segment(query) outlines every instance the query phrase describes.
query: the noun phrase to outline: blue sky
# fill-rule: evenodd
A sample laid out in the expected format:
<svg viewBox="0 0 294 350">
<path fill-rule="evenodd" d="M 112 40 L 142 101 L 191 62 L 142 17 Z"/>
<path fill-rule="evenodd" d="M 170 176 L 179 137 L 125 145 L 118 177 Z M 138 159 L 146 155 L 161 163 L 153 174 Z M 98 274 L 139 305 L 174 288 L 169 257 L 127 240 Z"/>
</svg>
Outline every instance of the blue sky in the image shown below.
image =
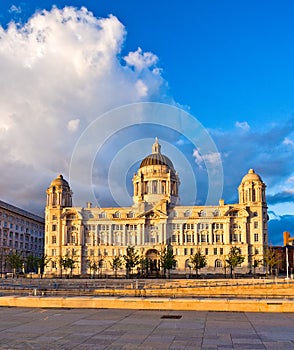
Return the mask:
<svg viewBox="0 0 294 350">
<path fill-rule="evenodd" d="M 45 188 L 57 173 L 62 172 L 67 176 L 72 151 L 80 135 L 99 114 L 129 103 L 153 101 L 180 106 L 196 118 L 211 135 L 221 156 L 224 174 L 224 198 L 228 203 L 237 200 L 237 187 L 248 168 L 253 168 L 260 174 L 267 186 L 270 217 L 270 241 L 274 244 L 281 243 L 283 230 L 289 230 L 293 235 L 294 167 L 292 154 L 294 147 L 294 62 L 294 3 L 290 1 L 166 1 L 101 0 L 97 1 L 0 1 L 0 15 L 2 50 L 0 54 L 0 71 L 2 78 L 2 133 L 2 154 L 9 154 L 4 161 L 0 184 L 3 200 L 42 213 Z M 179 142 L 178 136 L 171 132 L 168 137 L 164 131 L 151 128 L 143 132 L 149 139 L 155 134 L 181 150 L 194 168 L 199 180 L 197 194 L 200 203 L 205 197 L 205 180 L 207 175 L 196 161 L 193 145 Z M 65 13 L 51 13 L 53 4 L 60 10 L 66 6 L 85 7 L 91 12 L 79 12 L 71 27 L 67 27 L 62 36 L 62 26 L 56 24 Z M 138 132 L 120 132 L 125 144 L 143 136 Z M 109 157 L 115 153 L 114 142 L 104 145 Z M 101 179 L 106 170 L 98 174 L 101 193 L 108 184 Z M 97 51 L 106 57 L 102 66 L 97 57 Z M 63 123 L 67 128 L 68 134 L 58 135 Z M 38 16 L 33 13 L 47 9 L 47 15 Z M 18 23 L 15 30 L 8 29 L 11 21 Z M 105 19 L 113 15 L 108 22 L 93 22 Z M 73 39 L 73 33 L 79 33 L 79 40 Z M 105 190 L 104 199 L 106 204 L 109 193 Z M 19 190 L 24 181 L 30 182 Z M 32 185 L 31 178 L 32 171 L 35 179 Z M 12 189 L 7 186 L 7 181 L 11 182 Z M 181 197 L 185 200 L 185 192 Z"/>
</svg>

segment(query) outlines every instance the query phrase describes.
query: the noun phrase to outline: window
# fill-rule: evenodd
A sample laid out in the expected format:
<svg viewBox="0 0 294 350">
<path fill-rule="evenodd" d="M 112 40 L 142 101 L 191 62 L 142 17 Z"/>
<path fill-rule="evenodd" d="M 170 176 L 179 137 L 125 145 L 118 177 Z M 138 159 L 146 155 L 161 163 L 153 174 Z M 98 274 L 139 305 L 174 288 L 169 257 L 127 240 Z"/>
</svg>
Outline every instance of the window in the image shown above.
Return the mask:
<svg viewBox="0 0 294 350">
<path fill-rule="evenodd" d="M 56 256 L 56 249 L 52 249 L 52 253 L 51 254 L 52 256 Z"/>
<path fill-rule="evenodd" d="M 223 255 L 223 248 L 220 248 L 220 255 Z"/>
<path fill-rule="evenodd" d="M 55 234 L 53 237 L 52 235 L 52 244 L 56 244 L 57 240 L 57 238 Z"/>
<path fill-rule="evenodd" d="M 189 229 L 193 230 L 194 228 L 194 224 L 184 224 L 183 227 L 184 230 L 191 230 Z"/>
<path fill-rule="evenodd" d="M 113 218 L 120 218 L 120 216 L 121 216 L 119 211 L 118 211 L 113 214 Z"/>
<path fill-rule="evenodd" d="M 200 230 L 204 230 L 209 228 L 209 224 L 207 223 L 199 223 L 198 226 L 199 231 Z"/>
<path fill-rule="evenodd" d="M 208 248 L 205 248 L 205 255 L 208 255 L 209 253 Z"/>
<path fill-rule="evenodd" d="M 177 242 L 177 235 L 172 235 L 172 242 Z"/>
<path fill-rule="evenodd" d="M 254 229 L 257 229 L 258 227 L 258 222 L 254 222 Z"/>
<path fill-rule="evenodd" d="M 180 229 L 180 225 L 178 224 L 172 224 L 172 229 L 175 230 L 179 230 Z"/>
<path fill-rule="evenodd" d="M 188 243 L 190 243 L 194 241 L 194 236 L 192 235 L 188 235 L 190 234 L 186 235 L 186 239 Z"/>
<path fill-rule="evenodd" d="M 184 255 L 188 255 L 188 249 L 186 248 L 184 248 Z"/>
<path fill-rule="evenodd" d="M 201 217 L 205 217 L 206 216 L 206 212 L 202 210 L 199 212 L 199 216 Z"/>
<path fill-rule="evenodd" d="M 104 212 L 100 212 L 102 213 L 99 213 L 98 217 L 101 218 L 106 218 L 106 213 Z"/>
<path fill-rule="evenodd" d="M 217 248 L 214 248 L 214 255 L 217 255 Z"/>
<path fill-rule="evenodd" d="M 259 237 L 258 233 L 254 233 L 254 242 L 258 242 L 259 241 Z"/>
<path fill-rule="evenodd" d="M 52 231 L 56 231 L 57 230 L 57 226 L 58 225 L 54 224 L 52 226 Z"/>
<path fill-rule="evenodd" d="M 191 215 L 191 211 L 190 210 L 186 210 L 184 213 L 184 217 L 190 217 Z"/>
<path fill-rule="evenodd" d="M 216 260 L 215 261 L 215 267 L 217 268 L 221 268 L 222 266 L 222 261 L 218 259 Z"/>
<path fill-rule="evenodd" d="M 213 225 L 213 229 L 223 229 L 223 224 L 215 223 Z"/>
<path fill-rule="evenodd" d="M 52 215 L 52 220 L 57 220 L 57 216 L 56 215 Z"/>
</svg>

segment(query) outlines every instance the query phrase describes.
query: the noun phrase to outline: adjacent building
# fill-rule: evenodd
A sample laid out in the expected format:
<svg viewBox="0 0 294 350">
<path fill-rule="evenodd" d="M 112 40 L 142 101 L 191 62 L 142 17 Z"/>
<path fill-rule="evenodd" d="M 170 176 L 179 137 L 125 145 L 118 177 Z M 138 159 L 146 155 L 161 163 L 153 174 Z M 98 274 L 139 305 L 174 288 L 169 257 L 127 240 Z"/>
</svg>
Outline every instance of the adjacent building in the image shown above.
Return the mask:
<svg viewBox="0 0 294 350">
<path fill-rule="evenodd" d="M 238 272 L 247 273 L 253 270 L 254 261 L 263 260 L 263 250 L 268 242 L 268 217 L 265 191 L 266 187 L 260 176 L 251 168 L 243 178 L 238 188 L 239 202 L 234 204 L 225 204 L 221 198 L 218 204 L 213 206 L 185 206 L 179 204 L 179 192 L 180 180 L 171 160 L 161 153 L 161 147 L 157 139 L 152 148 L 152 153 L 143 159 L 137 172 L 133 178 L 133 205 L 128 207 L 98 208 L 88 203 L 86 207 L 72 207 L 72 192 L 68 182 L 60 175 L 53 181 L 47 190 L 45 244 L 45 252 L 51 260 L 46 269 L 47 276 L 61 273 L 60 257 L 71 256 L 76 262 L 73 273 L 77 275 L 85 275 L 90 273 L 89 263 L 103 261 L 104 272 L 110 271 L 110 263 L 114 257 L 125 255 L 127 246 L 134 246 L 142 258 L 147 258 L 152 271 L 160 271 L 160 253 L 165 246 L 172 247 L 177 262 L 175 272 L 188 273 L 191 269 L 190 258 L 199 248 L 207 258 L 207 267 L 202 270 L 207 273 L 223 273 L 226 266 L 226 257 L 232 246 L 240 247 L 245 259 L 244 263 L 238 268 Z"/>
<path fill-rule="evenodd" d="M 25 259 L 27 256 L 32 255 L 40 258 L 44 253 L 44 242 L 45 220 L 42 218 L 29 212 L 7 203 L 0 201 L 0 271 L 1 277 L 3 273 L 10 272 L 10 267 L 8 266 L 6 256 L 12 253 L 18 253 Z"/>
</svg>

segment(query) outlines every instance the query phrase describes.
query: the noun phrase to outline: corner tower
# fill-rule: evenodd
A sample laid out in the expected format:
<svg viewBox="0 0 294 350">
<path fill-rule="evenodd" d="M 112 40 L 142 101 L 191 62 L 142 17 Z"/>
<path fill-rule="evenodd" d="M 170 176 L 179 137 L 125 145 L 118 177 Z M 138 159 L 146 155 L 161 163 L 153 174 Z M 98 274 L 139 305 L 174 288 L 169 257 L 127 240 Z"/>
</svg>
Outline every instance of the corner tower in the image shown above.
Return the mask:
<svg viewBox="0 0 294 350">
<path fill-rule="evenodd" d="M 266 186 L 261 179 L 259 175 L 255 173 L 254 169 L 250 169 L 247 174 L 243 177 L 242 181 L 238 189 L 239 193 L 239 203 L 242 204 L 258 203 L 266 205 L 266 201 L 265 192 Z"/>
<path fill-rule="evenodd" d="M 46 192 L 47 193 L 47 197 L 45 213 L 46 222 L 45 233 L 45 254 L 52 260 L 49 266 L 45 268 L 45 272 L 50 271 L 58 267 L 59 265 L 58 263 L 59 259 L 62 255 L 62 246 L 64 239 L 63 235 L 62 220 L 62 214 L 64 209 L 68 207 L 72 207 L 72 192 L 68 183 L 63 177 L 62 175 L 58 175 L 51 183 L 49 187 Z"/>
<path fill-rule="evenodd" d="M 143 159 L 141 163 L 137 174 L 134 175 L 133 180 L 134 193 L 133 198 L 134 203 L 137 204 L 144 202 L 148 204 L 154 205 L 165 199 L 170 208 L 178 204 L 179 199 L 178 192 L 180 183 L 179 178 L 170 159 L 161 153 L 161 146 L 156 138 L 152 148 L 152 153 Z"/>
<path fill-rule="evenodd" d="M 239 204 L 246 208 L 247 212 L 249 213 L 247 225 L 247 240 L 249 244 L 249 256 L 248 258 L 250 266 L 254 266 L 254 260 L 263 260 L 263 255 L 264 247 L 268 245 L 268 219 L 266 198 L 265 189 L 266 191 L 266 186 L 259 175 L 251 168 L 245 176 L 244 176 L 238 189 L 239 195 Z"/>
</svg>

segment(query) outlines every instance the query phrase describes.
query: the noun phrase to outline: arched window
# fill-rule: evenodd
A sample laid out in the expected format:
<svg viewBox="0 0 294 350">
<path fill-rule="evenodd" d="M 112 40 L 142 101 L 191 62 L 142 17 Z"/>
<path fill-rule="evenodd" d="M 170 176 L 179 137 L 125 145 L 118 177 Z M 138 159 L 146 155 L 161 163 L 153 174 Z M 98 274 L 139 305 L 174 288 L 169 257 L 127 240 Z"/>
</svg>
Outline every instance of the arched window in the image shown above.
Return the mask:
<svg viewBox="0 0 294 350">
<path fill-rule="evenodd" d="M 99 215 L 99 218 L 106 218 L 106 213 L 104 212 L 100 212 L 102 213 L 99 213 L 98 217 Z"/>
<path fill-rule="evenodd" d="M 120 212 L 118 211 L 113 214 L 113 218 L 120 218 L 121 216 Z"/>
<path fill-rule="evenodd" d="M 190 217 L 191 215 L 191 211 L 190 210 L 186 210 L 184 213 L 184 217 Z"/>
<path fill-rule="evenodd" d="M 220 259 L 216 259 L 218 260 L 215 260 L 215 268 L 221 268 L 222 266 L 222 261 Z"/>
</svg>

